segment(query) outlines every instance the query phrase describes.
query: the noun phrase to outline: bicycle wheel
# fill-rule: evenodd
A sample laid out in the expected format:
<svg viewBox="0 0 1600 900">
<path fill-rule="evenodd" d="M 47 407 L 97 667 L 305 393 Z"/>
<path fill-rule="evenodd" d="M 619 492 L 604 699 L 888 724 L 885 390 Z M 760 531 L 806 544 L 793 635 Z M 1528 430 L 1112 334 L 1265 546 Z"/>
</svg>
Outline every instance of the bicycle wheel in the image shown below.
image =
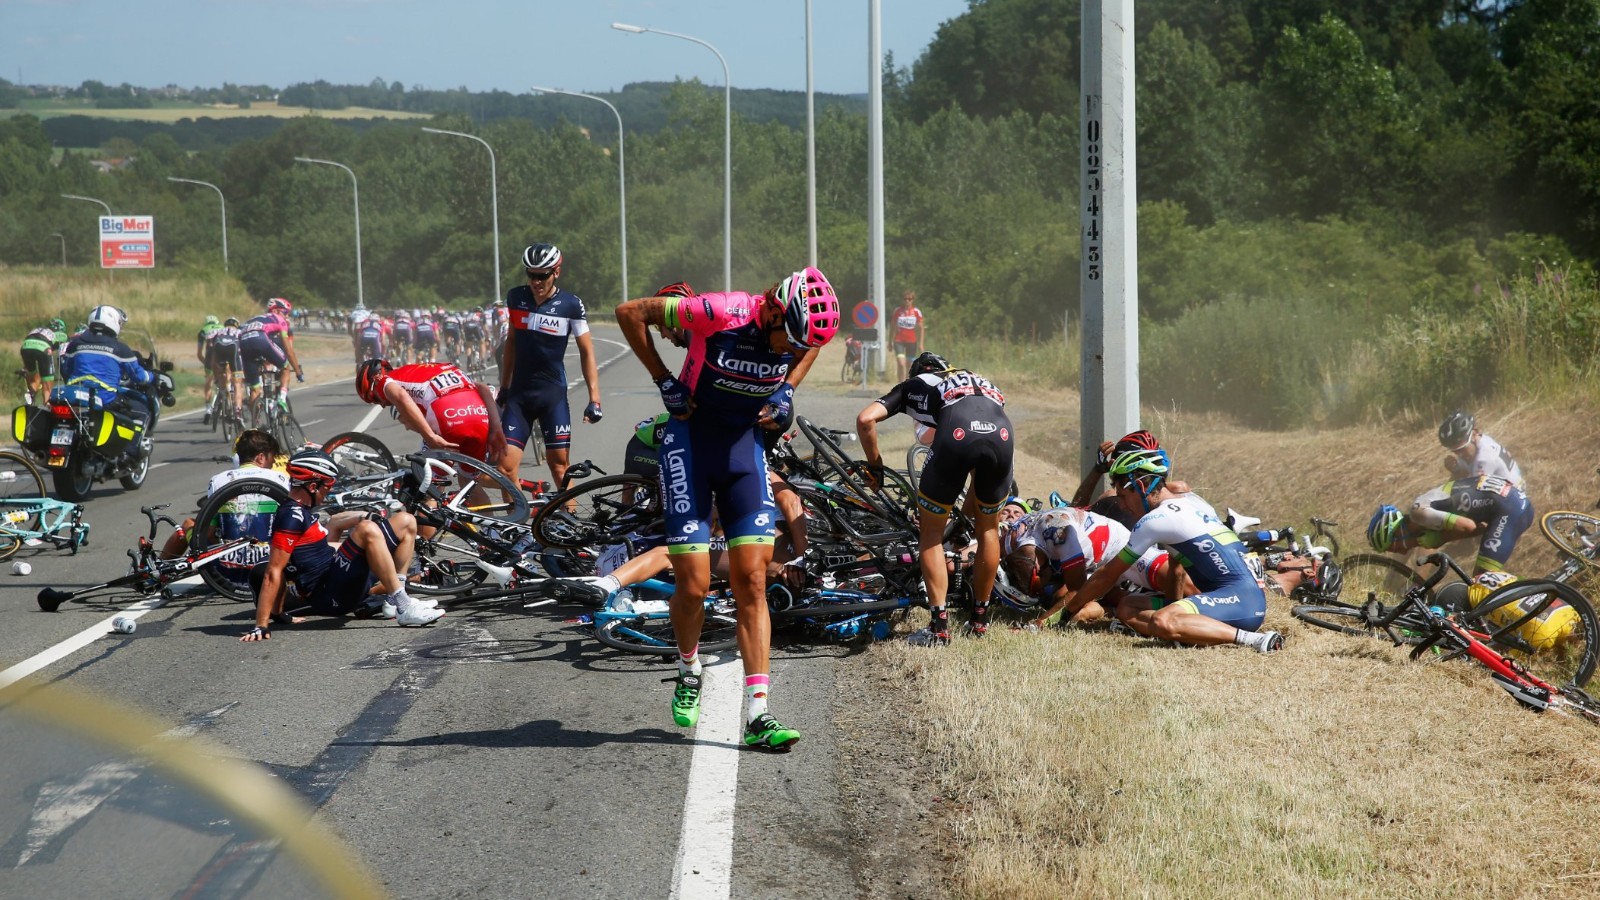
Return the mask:
<svg viewBox="0 0 1600 900">
<path fill-rule="evenodd" d="M 632 474 L 621 474 L 594 479 L 560 493 L 548 501 L 533 518 L 532 524 L 535 541 L 547 547 L 571 549 L 622 542 L 631 533 L 648 534 L 661 532 L 661 509 L 656 479 Z"/>
<path fill-rule="evenodd" d="M 336 460 L 341 468 L 354 477 L 393 472 L 396 468 L 396 461 L 391 451 L 378 439 L 363 432 L 344 432 L 333 437 L 323 444 L 322 449 Z"/>
<path fill-rule="evenodd" d="M 1352 555 L 1340 563 L 1343 575 L 1340 599 L 1329 602 L 1333 605 L 1359 608 L 1374 598 L 1386 607 L 1392 608 L 1400 603 L 1407 589 L 1422 584 L 1423 577 L 1400 560 L 1378 554 L 1365 553 Z M 1431 590 L 1426 601 L 1431 605 L 1434 600 Z"/>
<path fill-rule="evenodd" d="M 524 462 L 537 466 L 545 463 L 545 447 L 541 429 L 535 426 L 532 430 L 524 449 Z"/>
<path fill-rule="evenodd" d="M 1600 567 L 1600 562 L 1596 562 L 1596 555 L 1600 550 L 1600 518 L 1582 513 L 1567 511 L 1553 511 L 1543 515 L 1540 520 L 1540 530 L 1544 537 L 1561 552 L 1582 560 L 1589 566 Z"/>
<path fill-rule="evenodd" d="M 450 505 L 476 519 L 519 524 L 527 521 L 530 513 L 529 500 L 519 487 L 491 464 L 457 453 L 439 450 L 426 450 L 409 457 L 420 482 L 425 482 L 429 471 L 434 473 L 433 486 L 446 496 Z M 440 475 L 445 471 L 452 473 L 454 478 Z"/>
<path fill-rule="evenodd" d="M 26 457 L 16 451 L 0 451 L 0 500 L 8 501 L 29 498 L 48 497 L 43 476 L 37 467 Z M 40 512 L 8 507 L 4 512 L 6 526 L 21 531 L 37 531 L 41 523 Z"/>
<path fill-rule="evenodd" d="M 1386 631 L 1368 624 L 1363 617 L 1362 610 L 1346 606 L 1316 605 L 1305 604 L 1292 607 L 1291 616 L 1310 625 L 1346 634 L 1389 640 L 1390 636 Z M 1429 631 L 1425 625 L 1408 617 L 1403 617 L 1394 624 L 1395 634 L 1403 644 L 1413 645 L 1421 643 L 1428 635 Z"/>
<path fill-rule="evenodd" d="M 190 551 L 198 554 L 232 540 L 248 538 L 249 542 L 218 560 L 200 569 L 201 578 L 217 592 L 232 599 L 246 601 L 253 599 L 248 573 L 254 566 L 267 562 L 270 555 L 271 521 L 280 505 L 288 501 L 288 492 L 278 482 L 262 478 L 244 478 L 230 483 L 206 499 L 197 515 L 189 537 Z"/>
<path fill-rule="evenodd" d="M 624 652 L 649 655 L 671 656 L 679 652 L 670 617 L 664 613 L 652 613 L 626 618 L 609 618 L 594 629 L 595 637 L 605 645 Z M 736 647 L 736 622 L 731 598 L 709 600 L 698 646 L 701 652 L 719 652 Z"/>
<path fill-rule="evenodd" d="M 279 409 L 274 418 L 274 427 L 282 448 L 286 453 L 292 453 L 307 443 L 305 433 L 289 408 Z"/>
<path fill-rule="evenodd" d="M 919 488 L 921 472 L 932 452 L 931 447 L 915 442 L 907 451 L 906 458 L 908 479 L 914 493 Z"/>
<path fill-rule="evenodd" d="M 1465 626 L 1488 633 L 1488 643 L 1518 662 L 1532 674 L 1554 686 L 1573 684 L 1583 687 L 1590 681 L 1600 656 L 1600 629 L 1593 606 L 1582 593 L 1568 584 L 1544 580 L 1521 580 L 1498 590 L 1462 618 Z"/>
</svg>

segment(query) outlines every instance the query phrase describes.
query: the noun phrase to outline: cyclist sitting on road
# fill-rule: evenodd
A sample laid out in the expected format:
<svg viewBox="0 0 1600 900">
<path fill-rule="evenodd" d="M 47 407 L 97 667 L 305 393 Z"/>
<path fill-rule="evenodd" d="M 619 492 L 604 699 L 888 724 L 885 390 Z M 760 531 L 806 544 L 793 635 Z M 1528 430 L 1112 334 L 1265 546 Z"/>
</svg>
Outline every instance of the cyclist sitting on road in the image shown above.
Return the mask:
<svg viewBox="0 0 1600 900">
<path fill-rule="evenodd" d="M 672 705 L 675 724 L 691 728 L 699 718 L 702 668 L 697 649 L 710 577 L 709 549 L 712 505 L 716 506 L 728 538 L 731 583 L 739 624 L 737 638 L 746 673 L 746 745 L 776 750 L 788 749 L 801 736 L 768 713 L 770 628 L 766 598 L 766 569 L 773 552 L 777 518 L 758 430 L 783 430 L 793 421 L 793 394 L 839 325 L 839 303 L 834 291 L 821 271 L 809 267 L 791 274 L 762 294 L 715 293 L 683 298 L 646 297 L 624 303 L 615 312 L 627 341 L 656 383 L 669 414 L 660 454 L 665 531 L 676 584 L 670 610 L 678 648 L 679 675 Z M 673 376 L 655 348 L 651 327 L 683 328 L 691 339 L 681 378 Z"/>
<path fill-rule="evenodd" d="M 20 355 L 26 384 L 24 405 L 33 405 L 36 399 L 43 401 L 47 396 L 56 377 L 56 363 L 61 350 L 68 340 L 65 322 L 59 318 L 53 318 L 47 323 L 28 332 L 21 345 Z"/>
<path fill-rule="evenodd" d="M 262 362 L 278 367 L 278 391 L 281 396 L 286 395 L 291 365 L 298 380 L 304 381 L 303 371 L 294 348 L 292 327 L 289 318 L 293 306 L 284 298 L 272 298 L 267 302 L 266 312 L 245 321 L 241 327 L 240 354 L 252 404 L 259 396 L 262 389 Z"/>
<path fill-rule="evenodd" d="M 563 258 L 559 249 L 547 242 L 528 246 L 521 257 L 529 284 L 511 288 L 506 298 L 511 314 L 511 338 L 505 342 L 499 377 L 499 403 L 508 445 L 499 467 L 514 483 L 518 480 L 523 451 L 534 426 L 541 428 L 553 484 L 562 485 L 568 467 L 571 426 L 564 355 L 570 338 L 575 340 L 590 399 L 582 416 L 586 423 L 598 423 L 602 416 L 598 370 L 584 305 L 577 296 L 556 286 Z"/>
<path fill-rule="evenodd" d="M 1166 597 L 1135 604 L 1125 600 L 1117 605 L 1120 621 L 1141 635 L 1201 646 L 1237 644 L 1265 653 L 1281 649 L 1284 637 L 1276 631 L 1257 632 L 1266 614 L 1265 590 L 1244 558 L 1244 544 L 1221 521 L 1214 509 L 1195 493 L 1177 494 L 1166 486 L 1170 467 L 1164 450 L 1133 450 L 1118 456 L 1110 468 L 1114 488 L 1126 508 L 1141 515 L 1119 555 L 1095 572 L 1076 596 L 1083 605 L 1106 597 L 1145 554 L 1154 547 L 1164 547 L 1179 563 L 1199 592 L 1189 597 L 1169 580 Z"/>
<path fill-rule="evenodd" d="M 235 440 L 233 450 L 236 467 L 214 475 L 208 484 L 205 495 L 207 499 L 232 482 L 242 478 L 263 478 L 277 482 L 287 491 L 290 486 L 280 456 L 282 452 L 275 437 L 267 431 L 256 429 L 244 429 Z M 222 537 L 229 539 L 247 535 L 265 541 L 270 535 L 271 517 L 277 506 L 263 495 L 243 495 L 234 501 Z M 173 559 L 183 555 L 189 544 L 189 535 L 195 525 L 195 518 L 189 517 L 170 535 L 161 552 L 161 559 Z M 228 565 L 232 560 L 224 560 L 221 565 Z"/>
<path fill-rule="evenodd" d="M 355 386 L 357 395 L 364 401 L 394 408 L 403 426 L 420 435 L 425 447 L 455 452 L 494 464 L 499 462 L 506 449 L 506 439 L 495 404 L 487 386 L 474 383 L 457 366 L 447 363 L 417 363 L 396 368 L 382 358 L 365 361 L 358 369 Z"/>
<path fill-rule="evenodd" d="M 875 425 L 902 411 L 937 431 L 918 483 L 919 558 L 932 619 L 928 628 L 909 637 L 915 643 L 936 646 L 950 641 L 947 605 L 948 575 L 944 542 L 945 524 L 970 474 L 972 485 L 966 507 L 975 524 L 977 550 L 972 576 L 974 611 L 969 627 L 974 636 L 987 632 L 988 604 L 1000 561 L 999 514 L 1011 490 L 1014 446 L 1012 426 L 1004 410 L 1004 395 L 988 380 L 967 370 L 952 369 L 946 360 L 930 352 L 918 356 L 910 366 L 911 376 L 860 412 L 856 421 L 862 452 L 872 471 L 884 466 Z"/>
<path fill-rule="evenodd" d="M 429 625 L 444 615 L 434 601 L 415 600 L 408 595 L 399 572 L 406 570 L 411 560 L 416 532 L 416 518 L 402 510 L 383 518 L 364 518 L 354 524 L 337 550 L 329 544 L 329 531 L 321 524 L 313 508 L 324 500 L 341 473 L 335 461 L 321 450 L 307 449 L 292 454 L 285 469 L 291 485 L 288 502 L 281 504 L 273 518 L 270 561 L 251 572 L 257 598 L 255 626 L 239 639 L 245 642 L 268 640 L 273 622 L 296 624 L 305 620 L 294 612 L 337 617 L 349 614 L 374 613 L 384 604 L 394 605 L 400 626 Z M 296 606 L 286 609 L 290 581 L 296 590 Z M 385 591 L 379 596 L 370 595 L 375 584 Z"/>
<path fill-rule="evenodd" d="M 1380 552 L 1402 553 L 1416 546 L 1432 549 L 1454 540 L 1483 535 L 1474 567 L 1474 575 L 1492 571 L 1503 571 L 1521 535 L 1534 522 L 1534 508 L 1523 491 L 1502 477 L 1485 475 L 1451 481 L 1418 496 L 1406 514 L 1393 505 L 1381 505 L 1369 523 L 1367 534 L 1372 547 Z"/>
<path fill-rule="evenodd" d="M 1518 463 L 1500 443 L 1477 428 L 1475 417 L 1471 413 L 1458 409 L 1445 418 L 1439 429 L 1439 440 L 1450 452 L 1445 461 L 1445 466 L 1454 479 L 1469 479 L 1479 476 L 1492 476 L 1504 479 L 1519 489 L 1526 490 L 1525 479 Z"/>
</svg>

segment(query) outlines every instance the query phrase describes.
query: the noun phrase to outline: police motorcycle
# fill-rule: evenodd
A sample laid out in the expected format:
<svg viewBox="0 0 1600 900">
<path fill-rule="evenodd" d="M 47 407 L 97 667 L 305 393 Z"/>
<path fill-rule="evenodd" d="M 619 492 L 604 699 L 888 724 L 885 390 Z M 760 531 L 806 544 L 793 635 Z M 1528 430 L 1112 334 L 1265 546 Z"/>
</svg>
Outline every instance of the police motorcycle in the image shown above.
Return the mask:
<svg viewBox="0 0 1600 900">
<path fill-rule="evenodd" d="M 96 483 L 116 478 L 125 490 L 138 490 L 150 471 L 151 435 L 161 408 L 175 405 L 172 361 L 158 359 L 149 333 L 131 334 L 125 331 L 117 336 L 134 351 L 140 364 L 154 375 L 147 384 L 123 387 L 119 396 L 108 402 L 103 401 L 95 379 L 75 379 L 77 383 L 61 383 L 51 390 L 44 406 L 21 406 L 13 410 L 13 437 L 50 472 L 57 498 L 72 502 L 84 501 Z"/>
</svg>

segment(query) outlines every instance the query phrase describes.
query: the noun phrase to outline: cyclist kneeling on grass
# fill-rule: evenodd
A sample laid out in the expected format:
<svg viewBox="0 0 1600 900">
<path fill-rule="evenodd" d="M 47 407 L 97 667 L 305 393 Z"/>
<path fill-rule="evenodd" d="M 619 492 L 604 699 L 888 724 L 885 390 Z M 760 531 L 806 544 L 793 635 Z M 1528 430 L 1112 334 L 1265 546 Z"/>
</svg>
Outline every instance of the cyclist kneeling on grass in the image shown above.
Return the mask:
<svg viewBox="0 0 1600 900">
<path fill-rule="evenodd" d="M 1006 569 L 1012 585 L 1031 596 L 1040 598 L 1040 609 L 1032 624 L 1041 627 L 1063 618 L 1079 625 L 1105 619 L 1106 611 L 1099 601 L 1080 599 L 1079 592 L 1090 575 L 1116 556 L 1127 543 L 1130 532 L 1119 523 L 1080 508 L 1047 509 L 1025 515 L 1006 528 L 1002 540 Z"/>
<path fill-rule="evenodd" d="M 268 640 L 272 623 L 297 624 L 305 620 L 294 613 L 336 617 L 352 614 L 378 615 L 384 605 L 393 605 L 400 626 L 429 625 L 443 615 L 435 601 L 414 600 L 406 592 L 399 573 L 409 568 L 416 532 L 416 518 L 401 510 L 379 519 L 363 519 L 353 524 L 338 549 L 330 545 L 330 533 L 320 522 L 313 508 L 323 502 L 341 473 L 335 461 L 321 450 L 308 449 L 292 454 L 285 469 L 291 486 L 288 499 L 274 514 L 269 561 L 251 573 L 257 597 L 255 626 L 239 639 L 245 642 Z M 296 594 L 295 606 L 286 604 L 291 580 Z M 379 595 L 370 594 L 375 583 L 384 591 Z"/>
<path fill-rule="evenodd" d="M 1258 632 L 1266 613 L 1265 591 L 1244 558 L 1244 544 L 1221 521 L 1214 509 L 1196 494 L 1174 494 L 1168 487 L 1169 462 L 1163 450 L 1134 450 L 1117 457 L 1110 469 L 1112 483 L 1126 509 L 1141 515 L 1119 555 L 1091 575 L 1077 597 L 1085 604 L 1103 599 L 1148 550 L 1161 545 L 1178 562 L 1200 592 L 1180 599 L 1154 599 L 1144 611 L 1127 602 L 1119 604 L 1119 612 L 1129 612 L 1122 622 L 1142 635 L 1201 646 L 1235 643 L 1266 653 L 1283 647 L 1283 636 L 1276 631 Z M 1168 596 L 1183 594 L 1174 587 Z"/>
</svg>

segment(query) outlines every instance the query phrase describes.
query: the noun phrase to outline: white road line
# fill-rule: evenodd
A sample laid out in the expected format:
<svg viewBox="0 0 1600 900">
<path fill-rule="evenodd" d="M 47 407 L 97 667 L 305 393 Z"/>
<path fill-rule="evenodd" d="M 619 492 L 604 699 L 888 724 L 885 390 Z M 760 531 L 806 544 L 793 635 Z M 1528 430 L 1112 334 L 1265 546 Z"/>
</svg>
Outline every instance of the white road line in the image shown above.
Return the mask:
<svg viewBox="0 0 1600 900">
<path fill-rule="evenodd" d="M 149 466 L 149 470 L 157 469 L 172 464 L 169 462 L 161 462 L 159 463 L 153 463 Z"/>
<path fill-rule="evenodd" d="M 302 428 L 312 426 L 326 421 L 325 417 L 301 423 Z"/>
<path fill-rule="evenodd" d="M 6 687 L 89 645 L 99 639 L 115 633 L 110 628 L 111 621 L 118 616 L 125 616 L 136 620 L 150 611 L 165 605 L 167 598 L 158 594 L 133 603 L 75 635 L 35 655 L 0 672 L 0 688 Z"/>
<path fill-rule="evenodd" d="M 740 748 L 742 744 L 743 671 L 742 660 L 735 654 L 725 661 L 710 662 L 705 666 L 701 716 L 697 726 L 683 812 L 681 831 L 670 896 L 676 900 L 722 900 L 731 896 L 734 818 Z"/>
<path fill-rule="evenodd" d="M 377 405 L 373 405 L 358 425 L 353 430 L 357 432 L 364 432 L 383 411 L 384 407 Z"/>
</svg>

